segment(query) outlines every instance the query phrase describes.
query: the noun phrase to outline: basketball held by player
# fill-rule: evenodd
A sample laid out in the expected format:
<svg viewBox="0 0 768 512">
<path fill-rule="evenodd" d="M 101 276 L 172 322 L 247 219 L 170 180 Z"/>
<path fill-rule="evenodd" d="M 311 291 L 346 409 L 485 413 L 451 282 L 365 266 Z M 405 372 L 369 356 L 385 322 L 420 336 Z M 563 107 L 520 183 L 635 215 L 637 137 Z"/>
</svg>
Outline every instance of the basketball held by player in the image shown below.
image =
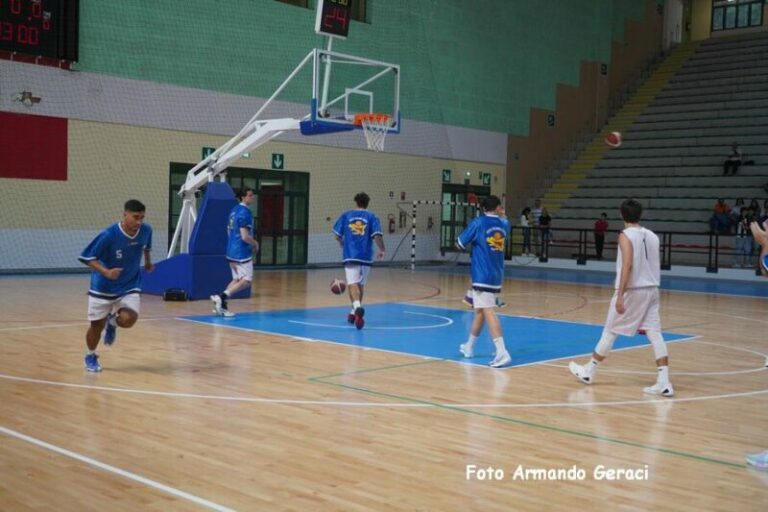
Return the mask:
<svg viewBox="0 0 768 512">
<path fill-rule="evenodd" d="M 382 260 L 385 253 L 382 228 L 379 218 L 367 209 L 371 198 L 364 192 L 359 192 L 354 198 L 356 208 L 343 212 L 336 221 L 332 230 L 335 237 L 341 246 L 348 293 L 351 304 L 351 310 L 347 317 L 347 321 L 358 329 L 363 329 L 365 322 L 365 310 L 363 306 L 364 291 L 374 259 L 373 252 L 374 242 L 378 249 L 376 256 L 376 260 Z"/>
</svg>

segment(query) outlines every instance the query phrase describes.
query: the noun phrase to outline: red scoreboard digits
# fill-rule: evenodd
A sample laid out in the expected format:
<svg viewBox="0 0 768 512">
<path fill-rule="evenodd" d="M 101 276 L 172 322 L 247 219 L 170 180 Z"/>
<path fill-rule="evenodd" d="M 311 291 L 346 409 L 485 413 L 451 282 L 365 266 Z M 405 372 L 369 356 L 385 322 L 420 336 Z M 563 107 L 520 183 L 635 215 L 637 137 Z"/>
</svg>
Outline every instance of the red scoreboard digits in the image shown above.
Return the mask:
<svg viewBox="0 0 768 512">
<path fill-rule="evenodd" d="M 318 0 L 315 30 L 317 33 L 337 37 L 346 38 L 348 33 L 351 14 L 351 8 L 350 4 L 352 0 Z"/>
<path fill-rule="evenodd" d="M 78 8 L 79 0 L 0 0 L 0 51 L 12 52 L 72 61 L 77 60 Z"/>
</svg>

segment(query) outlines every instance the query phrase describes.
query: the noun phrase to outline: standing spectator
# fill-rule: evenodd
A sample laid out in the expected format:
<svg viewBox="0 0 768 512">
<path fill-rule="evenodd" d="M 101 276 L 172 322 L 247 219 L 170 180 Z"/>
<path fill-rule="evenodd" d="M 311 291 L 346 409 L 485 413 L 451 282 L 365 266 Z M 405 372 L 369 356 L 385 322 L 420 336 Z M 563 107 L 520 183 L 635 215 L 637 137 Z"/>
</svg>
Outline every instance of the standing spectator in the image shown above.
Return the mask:
<svg viewBox="0 0 768 512">
<path fill-rule="evenodd" d="M 548 212 L 547 208 L 543 207 L 541 215 L 539 221 L 539 225 L 541 233 L 542 251 L 543 255 L 544 254 L 548 253 L 548 246 L 551 242 L 551 224 L 552 218 Z"/>
<path fill-rule="evenodd" d="M 727 234 L 730 226 L 730 221 L 729 217 L 730 209 L 728 205 L 723 198 L 718 198 L 716 203 L 713 208 L 713 214 L 710 220 L 710 233 Z"/>
<path fill-rule="evenodd" d="M 531 210 L 529 207 L 525 207 L 521 213 L 520 221 L 520 225 L 522 229 L 523 241 L 522 251 L 521 256 L 531 256 L 531 234 L 530 221 Z"/>
<path fill-rule="evenodd" d="M 734 206 L 731 210 L 729 214 L 729 219 L 731 224 L 734 228 L 734 232 L 737 225 L 741 217 L 742 213 L 741 211 L 744 206 L 745 208 L 745 202 L 743 198 L 737 198 Z"/>
<path fill-rule="evenodd" d="M 598 259 L 603 259 L 603 252 L 605 237 L 607 231 L 609 226 L 607 219 L 607 215 L 604 211 L 594 225 L 594 234 L 596 254 Z"/>
<path fill-rule="evenodd" d="M 735 175 L 742 163 L 742 153 L 738 142 L 733 142 L 731 146 L 731 152 L 730 154 L 723 163 L 723 175 L 727 175 L 730 169 L 732 175 Z"/>
<path fill-rule="evenodd" d="M 750 231 L 749 224 L 745 222 L 747 211 L 747 207 L 741 206 L 740 213 L 735 222 L 734 251 L 733 262 L 732 267 L 737 268 L 742 266 L 747 266 L 748 261 L 744 257 L 745 246 L 747 234 Z"/>
<path fill-rule="evenodd" d="M 536 248 L 537 252 L 537 256 L 540 252 L 539 248 L 540 240 L 539 234 L 540 230 L 540 218 L 542 214 L 541 200 L 537 198 L 534 202 L 534 207 L 531 212 L 532 225 L 531 223 L 533 238 L 533 244 Z"/>
</svg>

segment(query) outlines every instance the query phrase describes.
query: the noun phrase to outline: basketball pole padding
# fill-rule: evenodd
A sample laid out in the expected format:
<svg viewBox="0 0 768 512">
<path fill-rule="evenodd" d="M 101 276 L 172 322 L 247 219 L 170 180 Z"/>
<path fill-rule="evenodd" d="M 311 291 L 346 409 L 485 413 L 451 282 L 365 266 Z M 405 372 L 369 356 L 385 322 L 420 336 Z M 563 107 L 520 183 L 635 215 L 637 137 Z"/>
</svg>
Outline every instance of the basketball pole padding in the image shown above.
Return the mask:
<svg viewBox="0 0 768 512">
<path fill-rule="evenodd" d="M 210 295 L 221 293 L 232 279 L 229 263 L 226 258 L 226 249 L 228 237 L 227 230 L 228 215 L 237 203 L 233 190 L 227 182 L 208 182 L 199 213 L 190 237 L 189 252 L 175 255 L 157 263 L 152 273 L 142 270 L 142 291 L 147 294 L 162 295 L 168 288 L 179 288 L 185 290 L 190 300 L 208 299 Z M 232 296 L 232 298 L 246 298 L 251 296 L 251 285 Z"/>
</svg>

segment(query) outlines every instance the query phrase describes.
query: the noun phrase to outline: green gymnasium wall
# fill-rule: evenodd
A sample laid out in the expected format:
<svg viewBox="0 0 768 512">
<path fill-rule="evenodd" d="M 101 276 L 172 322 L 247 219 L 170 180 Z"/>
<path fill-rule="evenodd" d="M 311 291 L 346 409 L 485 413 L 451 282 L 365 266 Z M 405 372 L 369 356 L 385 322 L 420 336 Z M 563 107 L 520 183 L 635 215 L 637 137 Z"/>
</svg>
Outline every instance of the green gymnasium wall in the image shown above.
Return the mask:
<svg viewBox="0 0 768 512">
<path fill-rule="evenodd" d="M 645 6 L 644 0 L 478 0 L 367 0 L 369 23 L 353 22 L 348 40 L 334 42 L 334 50 L 401 64 L 402 71 L 401 106 L 404 118 L 521 135 L 528 134 L 529 108 L 554 109 L 556 83 L 578 85 L 580 60 L 609 62 L 612 40 L 622 41 L 625 20 L 642 20 Z M 229 93 L 268 97 L 312 47 L 324 47 L 324 39 L 314 33 L 314 9 L 301 8 L 273 0 L 125 0 L 121 1 L 81 0 L 80 60 L 75 67 L 79 70 Z M 308 95 L 289 90 L 286 100 L 308 103 Z"/>
</svg>

